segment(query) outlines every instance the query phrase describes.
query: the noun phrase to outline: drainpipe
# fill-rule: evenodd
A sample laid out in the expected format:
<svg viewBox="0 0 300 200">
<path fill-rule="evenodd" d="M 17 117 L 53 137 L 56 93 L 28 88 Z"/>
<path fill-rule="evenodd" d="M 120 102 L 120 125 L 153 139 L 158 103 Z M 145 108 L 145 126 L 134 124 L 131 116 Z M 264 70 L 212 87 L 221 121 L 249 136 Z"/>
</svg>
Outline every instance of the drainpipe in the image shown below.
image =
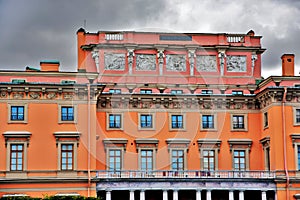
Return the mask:
<svg viewBox="0 0 300 200">
<path fill-rule="evenodd" d="M 289 185 L 290 179 L 288 171 L 287 162 L 287 152 L 286 135 L 286 125 L 285 110 L 286 94 L 287 90 L 285 86 L 284 88 L 284 92 L 282 102 L 282 126 L 283 136 L 284 158 L 284 168 L 286 176 L 286 199 L 289 199 Z"/>
<path fill-rule="evenodd" d="M 91 160 L 91 156 L 90 154 L 91 149 L 90 144 L 91 146 L 90 142 L 91 126 L 90 122 L 91 114 L 90 104 L 91 106 L 90 97 L 90 86 L 92 81 L 90 80 L 89 79 L 88 88 L 88 115 L 87 119 L 88 123 L 88 139 L 87 143 L 88 147 L 88 197 L 90 197 L 90 193 L 91 179 L 91 168 L 90 170 L 91 162 L 90 164 Z"/>
</svg>

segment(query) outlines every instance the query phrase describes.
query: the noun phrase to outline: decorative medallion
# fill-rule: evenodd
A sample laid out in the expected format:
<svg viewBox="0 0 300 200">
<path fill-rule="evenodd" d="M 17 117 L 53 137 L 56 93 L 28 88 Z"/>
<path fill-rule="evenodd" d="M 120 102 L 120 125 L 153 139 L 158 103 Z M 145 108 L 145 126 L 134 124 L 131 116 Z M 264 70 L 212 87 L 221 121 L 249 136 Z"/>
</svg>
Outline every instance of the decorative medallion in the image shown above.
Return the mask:
<svg viewBox="0 0 300 200">
<path fill-rule="evenodd" d="M 74 95 L 75 94 L 69 93 L 64 93 L 63 97 L 65 98 L 63 99 L 69 100 L 73 99 Z"/>
<path fill-rule="evenodd" d="M 201 56 L 199 54 L 196 58 L 196 67 L 197 71 L 202 72 L 216 72 L 217 70 L 217 65 L 216 56 L 211 56 L 205 55 Z"/>
<path fill-rule="evenodd" d="M 14 92 L 12 95 L 14 99 L 22 99 L 24 97 L 24 93 L 20 92 Z"/>
<path fill-rule="evenodd" d="M 155 71 L 156 69 L 156 57 L 155 55 L 147 54 L 137 54 L 136 57 L 136 70 L 139 71 Z"/>
<path fill-rule="evenodd" d="M 230 72 L 246 72 L 246 56 L 227 56 L 227 71 Z"/>
<path fill-rule="evenodd" d="M 56 93 L 54 92 L 49 92 L 51 93 L 47 93 L 46 98 L 48 99 L 52 99 L 56 98 Z"/>
<path fill-rule="evenodd" d="M 105 66 L 105 70 L 124 70 L 125 68 L 125 54 L 105 54 L 104 56 Z"/>
<path fill-rule="evenodd" d="M 166 55 L 166 67 L 167 71 L 186 71 L 186 56 L 184 55 L 176 55 L 178 54 L 174 55 L 174 54 L 172 55 L 168 54 L 170 55 Z"/>
<path fill-rule="evenodd" d="M 0 94 L 0 98 L 6 98 L 7 96 L 7 92 L 1 92 Z"/>
<path fill-rule="evenodd" d="M 29 95 L 31 99 L 39 99 L 40 97 L 40 93 L 34 92 L 30 92 Z"/>
</svg>

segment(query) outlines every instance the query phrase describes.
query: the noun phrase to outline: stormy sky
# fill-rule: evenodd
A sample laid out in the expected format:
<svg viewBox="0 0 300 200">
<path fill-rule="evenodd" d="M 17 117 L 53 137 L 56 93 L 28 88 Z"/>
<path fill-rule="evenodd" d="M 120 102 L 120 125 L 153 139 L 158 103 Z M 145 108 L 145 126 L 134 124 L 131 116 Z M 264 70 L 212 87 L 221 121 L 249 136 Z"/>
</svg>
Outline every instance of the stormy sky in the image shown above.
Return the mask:
<svg viewBox="0 0 300 200">
<path fill-rule="evenodd" d="M 296 0 L 169 0 L 0 0 L 0 70 L 24 70 L 26 66 L 39 67 L 39 60 L 55 59 L 60 61 L 62 71 L 75 71 L 77 59 L 76 46 L 76 32 L 79 28 L 84 26 L 88 32 L 95 32 L 102 30 L 165 31 L 172 32 L 246 33 L 252 29 L 258 35 L 262 35 L 262 46 L 268 50 L 263 55 L 263 74 L 265 78 L 270 75 L 281 75 L 281 55 L 285 53 L 295 53 L 296 67 L 295 74 L 298 75 L 300 70 L 300 1 Z"/>
</svg>

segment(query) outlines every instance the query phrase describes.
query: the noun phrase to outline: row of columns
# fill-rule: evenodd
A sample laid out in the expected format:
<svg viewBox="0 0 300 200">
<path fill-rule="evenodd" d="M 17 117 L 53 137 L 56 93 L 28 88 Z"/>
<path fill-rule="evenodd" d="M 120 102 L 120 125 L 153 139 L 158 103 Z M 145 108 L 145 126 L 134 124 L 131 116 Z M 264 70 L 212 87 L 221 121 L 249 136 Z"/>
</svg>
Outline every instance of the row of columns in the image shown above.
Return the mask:
<svg viewBox="0 0 300 200">
<path fill-rule="evenodd" d="M 206 193 L 206 200 L 212 200 L 211 195 L 211 190 L 207 190 Z M 168 190 L 163 190 L 163 200 L 168 200 Z M 173 200 L 178 200 L 178 190 L 173 190 Z M 201 200 L 201 190 L 197 190 L 196 193 L 196 200 Z M 140 200 L 145 200 L 145 192 L 146 191 L 142 190 L 140 192 Z M 261 194 L 262 200 L 267 200 L 267 198 L 266 191 L 260 191 L 262 192 Z M 244 200 L 244 191 L 239 191 L 239 199 L 237 200 Z M 111 191 L 106 191 L 106 200 L 111 200 Z M 229 200 L 234 200 L 234 191 L 229 191 Z M 134 190 L 130 190 L 130 200 L 134 200 L 135 199 L 134 195 Z"/>
</svg>

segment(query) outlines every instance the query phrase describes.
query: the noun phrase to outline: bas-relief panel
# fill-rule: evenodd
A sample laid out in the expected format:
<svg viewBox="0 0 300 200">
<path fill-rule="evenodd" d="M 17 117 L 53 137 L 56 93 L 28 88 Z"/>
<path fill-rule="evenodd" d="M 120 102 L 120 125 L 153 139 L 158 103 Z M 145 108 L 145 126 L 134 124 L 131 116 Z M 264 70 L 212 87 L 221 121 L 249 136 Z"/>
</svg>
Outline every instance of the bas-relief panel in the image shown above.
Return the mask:
<svg viewBox="0 0 300 200">
<path fill-rule="evenodd" d="M 216 72 L 217 70 L 217 65 L 216 56 L 210 56 L 204 55 L 206 56 L 197 56 L 196 59 L 196 64 L 197 62 L 196 67 L 197 71 L 202 72 Z"/>
<path fill-rule="evenodd" d="M 139 71 L 155 71 L 156 69 L 156 56 L 151 54 L 137 54 L 136 57 L 136 70 Z"/>
<path fill-rule="evenodd" d="M 105 54 L 104 56 L 105 66 L 105 70 L 124 70 L 125 68 L 125 54 Z"/>
<path fill-rule="evenodd" d="M 167 71 L 186 71 L 186 55 L 166 55 L 166 67 Z"/>
<path fill-rule="evenodd" d="M 246 56 L 227 56 L 227 71 L 230 72 L 246 72 L 247 68 L 246 67 Z"/>
</svg>

